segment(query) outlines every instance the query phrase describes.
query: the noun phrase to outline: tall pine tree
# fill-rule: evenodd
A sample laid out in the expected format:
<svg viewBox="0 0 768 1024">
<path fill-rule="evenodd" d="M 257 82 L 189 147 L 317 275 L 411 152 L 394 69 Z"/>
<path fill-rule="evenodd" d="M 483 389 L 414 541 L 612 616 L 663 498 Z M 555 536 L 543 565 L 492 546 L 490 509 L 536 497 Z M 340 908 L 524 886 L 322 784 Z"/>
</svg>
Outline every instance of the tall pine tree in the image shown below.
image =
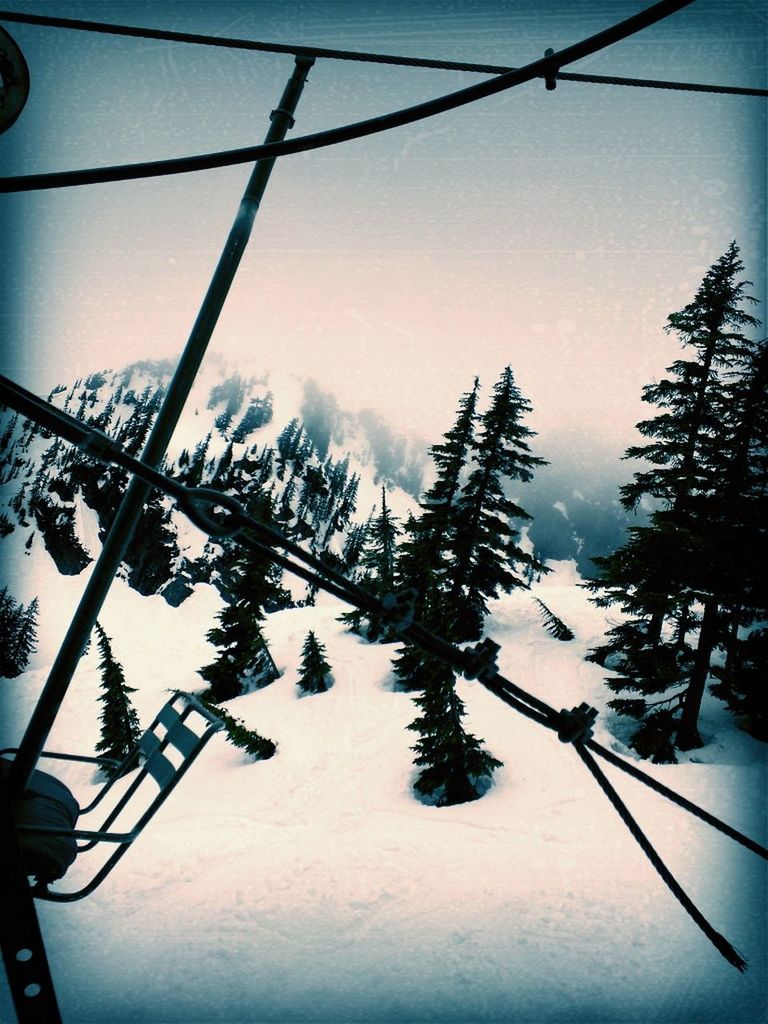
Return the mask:
<svg viewBox="0 0 768 1024">
<path fill-rule="evenodd" d="M 702 745 L 697 722 L 714 649 L 724 641 L 724 610 L 735 605 L 733 564 L 734 540 L 742 548 L 748 534 L 735 528 L 752 478 L 748 448 L 754 441 L 747 407 L 754 409 L 754 403 L 733 400 L 733 389 L 741 390 L 755 362 L 756 346 L 743 332 L 759 323 L 741 307 L 755 301 L 747 294 L 738 247 L 733 243 L 706 275 L 693 300 L 679 312 L 670 315 L 665 330 L 676 333 L 686 352 L 667 369 L 669 376 L 643 389 L 643 400 L 662 410 L 637 426 L 650 443 L 629 448 L 625 457 L 642 459 L 649 465 L 621 489 L 622 502 L 629 511 L 645 498 L 655 505 L 648 526 L 630 528 L 628 542 L 611 556 L 595 559 L 601 576 L 588 584 L 599 605 L 619 604 L 628 618 L 609 631 L 609 639 L 591 657 L 619 672 L 607 685 L 620 695 L 610 703 L 619 712 L 639 720 L 630 742 L 643 755 L 658 761 L 675 761 L 675 749 L 688 750 Z"/>
<path fill-rule="evenodd" d="M 210 684 L 206 696 L 215 703 L 232 699 L 240 695 L 269 684 L 280 676 L 261 628 L 267 612 L 286 606 L 291 598 L 281 587 L 281 571 L 264 556 L 243 547 L 226 545 L 219 567 L 226 604 L 217 616 L 219 624 L 207 632 L 207 639 L 220 650 L 215 660 L 197 671 Z M 250 500 L 248 510 L 266 523 L 273 524 L 272 503 L 268 496 L 262 495 Z"/>
<path fill-rule="evenodd" d="M 131 703 L 130 694 L 137 691 L 127 684 L 122 666 L 115 660 L 110 639 L 97 621 L 94 627 L 101 659 L 99 666 L 102 678 L 100 701 L 102 705 L 100 739 L 96 746 L 97 753 L 121 762 L 133 749 L 141 734 L 141 730 L 136 712 Z M 101 770 L 108 775 L 113 774 L 114 769 L 104 765 Z"/>
<path fill-rule="evenodd" d="M 391 592 L 394 588 L 397 537 L 400 530 L 398 521 L 387 504 L 386 488 L 382 486 L 381 495 L 381 509 L 379 515 L 371 522 L 359 562 L 361 584 L 373 595 L 380 598 Z M 340 620 L 372 642 L 391 642 L 397 639 L 397 635 L 380 616 L 366 614 L 357 608 L 340 616 Z"/>
<path fill-rule="evenodd" d="M 421 712 L 408 728 L 420 735 L 415 747 L 415 764 L 419 770 L 414 785 L 417 791 L 440 805 L 450 805 L 477 799 L 500 764 L 463 725 L 464 706 L 457 693 L 455 675 L 448 666 L 407 641 L 398 653 L 392 668 L 403 688 L 421 693 L 414 700 Z M 436 467 L 436 479 L 421 503 L 422 515 L 417 519 L 410 516 L 397 564 L 397 583 L 416 592 L 415 609 L 418 620 L 447 639 L 455 640 L 455 620 L 448 602 L 451 587 L 450 553 L 455 531 L 456 505 L 474 438 L 479 381 L 475 379 L 472 390 L 461 397 L 454 426 L 444 436 L 444 442 L 429 449 Z"/>
<path fill-rule="evenodd" d="M 482 418 L 480 435 L 472 446 L 473 468 L 456 504 L 450 566 L 452 578 L 449 602 L 455 621 L 455 636 L 458 641 L 476 640 L 480 637 L 488 599 L 527 585 L 526 579 L 533 572 L 546 572 L 546 567 L 520 546 L 520 533 L 513 520 L 529 521 L 532 517 L 507 495 L 511 481 L 525 483 L 532 479 L 535 468 L 546 464 L 545 460 L 532 455 L 528 441 L 535 433 L 521 421 L 532 408 L 516 386 L 511 368 L 507 366 L 496 385 L 491 405 Z"/>
</svg>

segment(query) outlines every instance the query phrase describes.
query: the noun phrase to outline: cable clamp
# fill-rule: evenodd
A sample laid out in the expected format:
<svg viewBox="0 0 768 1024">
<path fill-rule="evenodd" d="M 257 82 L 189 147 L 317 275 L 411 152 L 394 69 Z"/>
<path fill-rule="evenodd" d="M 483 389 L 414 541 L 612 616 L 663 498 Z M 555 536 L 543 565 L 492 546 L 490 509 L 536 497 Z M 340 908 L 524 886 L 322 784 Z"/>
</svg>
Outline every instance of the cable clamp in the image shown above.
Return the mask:
<svg viewBox="0 0 768 1024">
<path fill-rule="evenodd" d="M 547 91 L 554 91 L 557 86 L 557 76 L 559 68 L 555 69 L 555 70 L 544 75 L 545 87 Z M 551 47 L 545 50 L 544 56 L 549 57 L 553 56 L 555 52 Z"/>
<path fill-rule="evenodd" d="M 596 709 L 583 702 L 579 706 L 569 710 L 563 709 L 557 714 L 558 738 L 564 743 L 584 742 L 591 739 L 593 726 L 598 714 Z"/>
<path fill-rule="evenodd" d="M 289 111 L 279 107 L 272 110 L 270 114 L 270 121 L 273 121 L 278 114 L 282 115 L 288 118 L 288 129 L 293 128 L 295 124 L 295 119 Z"/>
<path fill-rule="evenodd" d="M 477 679 L 481 681 L 489 680 L 498 674 L 497 657 L 501 647 L 490 638 L 485 638 L 473 648 L 464 650 L 465 660 L 463 674 L 467 679 Z"/>
<path fill-rule="evenodd" d="M 81 441 L 77 442 L 77 447 L 84 452 L 99 460 L 107 463 L 112 461 L 117 447 L 106 435 L 96 430 L 90 430 Z"/>
<path fill-rule="evenodd" d="M 388 621 L 396 630 L 404 630 L 411 626 L 414 620 L 415 612 L 415 603 L 417 592 L 415 588 L 406 588 L 385 594 L 381 600 Z"/>
</svg>

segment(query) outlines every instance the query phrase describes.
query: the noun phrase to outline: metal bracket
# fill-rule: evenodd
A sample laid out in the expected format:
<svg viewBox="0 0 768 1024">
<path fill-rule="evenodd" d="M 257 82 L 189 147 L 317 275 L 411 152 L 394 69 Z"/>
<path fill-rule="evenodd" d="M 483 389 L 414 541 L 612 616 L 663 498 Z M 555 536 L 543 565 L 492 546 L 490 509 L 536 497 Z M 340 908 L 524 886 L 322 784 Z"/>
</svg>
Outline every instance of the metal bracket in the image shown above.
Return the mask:
<svg viewBox="0 0 768 1024">
<path fill-rule="evenodd" d="M 473 648 L 465 650 L 465 666 L 462 674 L 468 679 L 477 679 L 481 681 L 489 680 L 498 674 L 497 657 L 501 647 L 490 638 L 485 638 Z"/>
<path fill-rule="evenodd" d="M 413 624 L 415 613 L 415 602 L 417 594 L 416 588 L 406 588 L 397 591 L 386 593 L 382 599 L 382 605 L 385 611 L 388 623 L 398 630 L 404 630 Z"/>
<path fill-rule="evenodd" d="M 556 69 L 555 71 L 547 73 L 544 77 L 546 90 L 551 91 L 555 91 L 557 84 L 557 74 L 560 69 Z M 555 54 L 555 50 L 551 48 L 546 48 L 544 55 L 546 57 L 550 57 Z"/>
<path fill-rule="evenodd" d="M 558 738 L 565 743 L 584 742 L 591 739 L 593 726 L 598 714 L 596 709 L 583 702 L 577 707 L 570 710 L 562 709 L 557 717 L 558 723 Z"/>
</svg>

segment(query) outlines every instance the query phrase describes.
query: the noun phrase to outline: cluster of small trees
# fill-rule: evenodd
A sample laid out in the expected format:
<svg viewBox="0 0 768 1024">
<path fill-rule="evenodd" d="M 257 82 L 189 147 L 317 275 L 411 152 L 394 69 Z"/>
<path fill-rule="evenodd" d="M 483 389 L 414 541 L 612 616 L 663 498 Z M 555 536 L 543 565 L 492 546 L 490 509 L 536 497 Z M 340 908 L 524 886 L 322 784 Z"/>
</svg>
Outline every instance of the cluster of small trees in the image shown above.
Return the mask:
<svg viewBox="0 0 768 1024">
<path fill-rule="evenodd" d="M 649 525 L 630 528 L 628 541 L 611 555 L 595 559 L 601 575 L 587 584 L 597 605 L 620 607 L 624 615 L 590 657 L 614 671 L 606 683 L 617 696 L 608 703 L 620 714 L 637 721 L 629 742 L 643 756 L 658 762 L 674 762 L 676 750 L 690 750 L 703 745 L 698 726 L 702 700 L 710 672 L 719 680 L 712 687 L 754 735 L 768 739 L 763 683 L 768 651 L 768 591 L 765 499 L 768 486 L 768 347 L 764 341 L 751 341 L 745 332 L 759 324 L 743 307 L 756 301 L 749 296 L 736 243 L 709 270 L 691 303 L 669 317 L 665 328 L 678 336 L 685 353 L 667 369 L 667 377 L 644 388 L 642 399 L 658 409 L 657 414 L 637 425 L 648 444 L 628 448 L 625 458 L 641 459 L 646 464 L 621 491 L 622 504 L 629 510 L 644 502 L 651 506 Z"/>
</svg>

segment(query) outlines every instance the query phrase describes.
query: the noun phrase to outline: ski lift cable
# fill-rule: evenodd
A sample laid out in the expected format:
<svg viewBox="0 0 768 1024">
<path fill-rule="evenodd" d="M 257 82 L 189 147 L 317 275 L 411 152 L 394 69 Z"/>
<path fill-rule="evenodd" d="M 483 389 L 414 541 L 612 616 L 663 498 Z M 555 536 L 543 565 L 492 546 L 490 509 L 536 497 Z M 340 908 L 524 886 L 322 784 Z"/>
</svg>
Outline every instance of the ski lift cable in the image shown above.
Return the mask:
<svg viewBox="0 0 768 1024">
<path fill-rule="evenodd" d="M 389 612 L 384 602 L 358 587 L 270 527 L 248 514 L 234 497 L 209 488 L 191 488 L 132 457 L 105 434 L 51 405 L 0 375 L 0 398 L 10 407 L 76 445 L 99 461 L 124 467 L 175 500 L 190 519 L 218 541 L 229 539 L 248 547 L 344 601 L 387 618 Z M 591 743 L 591 726 L 598 712 L 584 704 L 572 711 L 557 711 L 500 676 L 494 663 L 499 647 L 487 638 L 472 651 L 460 650 L 411 621 L 399 629 L 400 634 L 470 678 L 476 678 L 518 712 L 557 732 L 561 740 L 571 743 L 674 897 L 731 966 L 743 973 L 747 963 L 730 942 L 713 928 L 678 883 L 587 750 Z M 709 823 L 768 859 L 768 851 L 714 819 Z M 317 572 L 274 550 L 274 544 L 316 567 Z M 216 520 L 208 509 L 221 506 L 230 513 L 229 520 Z M 514 692 L 524 695 L 528 703 L 518 700 Z"/>
<path fill-rule="evenodd" d="M 665 884 L 695 923 L 726 960 L 742 973 L 746 970 L 747 963 L 744 958 L 723 935 L 716 931 L 699 910 L 671 873 L 594 759 L 581 742 L 573 743 L 577 753 L 611 803 L 614 808 Z"/>
<path fill-rule="evenodd" d="M 77 446 L 87 454 L 99 461 L 124 468 L 175 500 L 193 523 L 219 541 L 228 539 L 248 547 L 303 579 L 367 613 L 389 618 L 390 612 L 382 601 L 276 530 L 247 513 L 234 497 L 211 488 L 190 488 L 129 454 L 104 433 L 52 405 L 0 374 L 0 400 L 15 411 Z M 574 738 L 602 758 L 764 859 L 768 859 L 767 849 L 617 756 L 592 739 L 586 728 Z M 562 713 L 499 674 L 493 665 L 493 671 L 479 671 L 475 675 L 485 687 L 520 713 L 553 731 L 561 731 L 564 721 Z M 445 641 L 417 623 L 411 623 L 400 629 L 401 635 L 435 656 L 444 660 L 459 673 L 467 674 L 468 652 Z M 229 512 L 229 520 L 215 519 L 207 509 L 216 506 Z M 276 551 L 275 546 L 285 549 L 294 559 Z"/>
<path fill-rule="evenodd" d="M 0 20 L 39 26 L 152 40 L 176 42 L 250 51 L 281 54 L 425 69 L 449 70 L 483 74 L 504 74 L 518 69 L 511 66 L 345 50 L 334 48 L 278 43 L 123 25 L 86 20 L 4 11 L 0 11 Z M 615 76 L 563 72 L 556 75 L 557 80 L 588 83 L 753 96 L 768 96 L 766 89 Z"/>
<path fill-rule="evenodd" d="M 161 176 L 229 166 L 319 149 L 365 137 L 426 119 L 496 94 L 541 76 L 551 79 L 566 65 L 597 52 L 660 21 L 690 4 L 694 0 L 660 0 L 651 6 L 620 22 L 560 51 L 551 53 L 523 67 L 424 102 L 361 121 L 287 140 L 220 152 L 134 164 L 5 177 L 0 178 L 0 193 L 31 191 Z"/>
</svg>

